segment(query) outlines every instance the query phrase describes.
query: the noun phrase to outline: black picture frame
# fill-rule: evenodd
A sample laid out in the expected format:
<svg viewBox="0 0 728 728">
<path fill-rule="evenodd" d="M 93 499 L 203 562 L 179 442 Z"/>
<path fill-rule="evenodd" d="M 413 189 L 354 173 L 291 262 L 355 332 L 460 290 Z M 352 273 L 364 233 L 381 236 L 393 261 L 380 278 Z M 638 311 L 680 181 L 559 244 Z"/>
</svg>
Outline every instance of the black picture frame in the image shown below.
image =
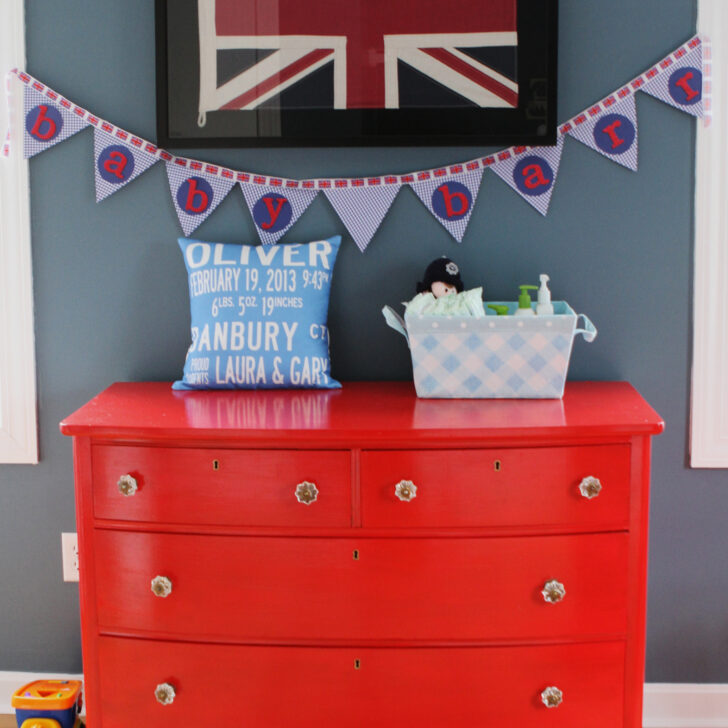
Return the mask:
<svg viewBox="0 0 728 728">
<path fill-rule="evenodd" d="M 204 127 L 198 126 L 199 62 L 199 41 L 197 27 L 197 0 L 156 0 L 157 143 L 161 148 L 197 148 L 315 146 L 502 146 L 517 145 L 543 146 L 556 144 L 558 0 L 518 0 L 517 12 L 519 41 L 518 62 L 519 103 L 517 108 L 348 109 L 344 110 L 260 109 L 252 111 L 209 111 Z"/>
</svg>

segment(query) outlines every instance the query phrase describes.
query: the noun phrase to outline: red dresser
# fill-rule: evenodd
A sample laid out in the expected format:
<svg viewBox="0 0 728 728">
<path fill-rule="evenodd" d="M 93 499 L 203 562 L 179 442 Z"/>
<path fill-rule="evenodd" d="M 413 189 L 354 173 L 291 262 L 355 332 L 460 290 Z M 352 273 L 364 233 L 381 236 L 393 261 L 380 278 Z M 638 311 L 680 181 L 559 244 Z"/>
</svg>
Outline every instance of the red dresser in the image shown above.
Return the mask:
<svg viewBox="0 0 728 728">
<path fill-rule="evenodd" d="M 190 728 L 236 725 L 264 728 L 506 727 L 637 728 L 642 724 L 650 437 L 662 431 L 662 420 L 627 382 L 568 383 L 563 400 L 417 400 L 411 383 L 346 383 L 341 391 L 173 392 L 168 383 L 116 383 L 60 424 L 63 434 L 73 435 L 81 577 L 81 619 L 89 728 Z"/>
</svg>

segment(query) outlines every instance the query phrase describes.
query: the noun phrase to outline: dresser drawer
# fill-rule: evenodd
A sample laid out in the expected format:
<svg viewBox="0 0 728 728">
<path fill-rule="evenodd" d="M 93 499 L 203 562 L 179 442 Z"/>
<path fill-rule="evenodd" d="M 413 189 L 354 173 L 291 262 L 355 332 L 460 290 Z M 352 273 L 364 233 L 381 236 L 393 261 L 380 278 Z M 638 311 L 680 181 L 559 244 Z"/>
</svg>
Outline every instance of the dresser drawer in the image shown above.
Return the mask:
<svg viewBox="0 0 728 728">
<path fill-rule="evenodd" d="M 94 496 L 94 514 L 97 518 L 167 523 L 255 526 L 293 526 L 346 527 L 351 524 L 351 460 L 348 451 L 239 450 L 148 447 L 95 445 L 92 449 L 92 465 Z M 316 500 L 308 504 L 299 501 L 296 494 L 297 485 L 303 482 L 313 482 L 319 492 Z M 128 474 L 134 478 L 138 488 L 132 495 L 123 495 L 118 485 L 120 477 Z"/>
<path fill-rule="evenodd" d="M 630 448 L 626 445 L 475 450 L 365 451 L 361 456 L 362 523 L 367 527 L 459 527 L 536 525 L 599 528 L 626 527 L 628 522 L 630 482 Z M 588 476 L 596 477 L 603 486 L 598 496 L 589 499 L 582 495 L 578 485 Z M 411 481 L 417 488 L 414 498 L 406 502 L 397 497 L 396 487 L 399 481 Z"/>
<path fill-rule="evenodd" d="M 99 530 L 94 534 L 98 619 L 101 632 L 198 639 L 312 642 L 322 640 L 372 641 L 377 640 L 454 641 L 477 640 L 586 639 L 593 636 L 622 638 L 626 632 L 627 534 L 606 534 L 513 538 L 423 539 L 342 539 L 197 536 Z M 161 575 L 171 583 L 171 593 L 163 598 L 152 593 L 152 580 Z M 541 591 L 551 591 L 550 598 L 560 598 L 554 580 L 563 585 L 566 593 L 561 601 L 547 602 Z"/>
<path fill-rule="evenodd" d="M 88 715 L 99 728 L 127 728 L 131 725 L 177 728 L 196 726 L 239 725 L 254 728 L 319 728 L 324 725 L 345 728 L 392 728 L 397 725 L 445 728 L 487 725 L 520 728 L 543 725 L 564 728 L 613 728 L 622 724 L 624 646 L 620 643 L 595 643 L 564 646 L 492 648 L 417 648 L 413 649 L 250 647 L 164 642 L 103 637 L 99 641 L 100 702 L 103 707 L 103 720 Z M 550 686 L 562 692 L 562 703 L 547 709 L 540 696 Z M 162 706 L 155 697 L 156 686 L 167 684 L 174 690 L 173 703 Z"/>
</svg>

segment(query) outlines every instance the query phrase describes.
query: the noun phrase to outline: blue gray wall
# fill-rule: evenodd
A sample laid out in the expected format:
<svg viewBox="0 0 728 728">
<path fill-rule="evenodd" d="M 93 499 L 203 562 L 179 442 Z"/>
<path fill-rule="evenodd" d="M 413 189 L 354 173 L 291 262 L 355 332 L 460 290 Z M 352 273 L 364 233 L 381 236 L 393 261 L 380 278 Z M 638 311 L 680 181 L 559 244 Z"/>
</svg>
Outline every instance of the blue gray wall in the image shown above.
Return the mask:
<svg viewBox="0 0 728 728">
<path fill-rule="evenodd" d="M 364 256 L 346 237 L 337 265 L 330 312 L 334 375 L 342 379 L 407 379 L 412 375 L 405 343 L 383 323 L 379 309 L 409 296 L 426 263 L 444 253 L 457 259 L 468 285 L 484 284 L 488 299 L 513 298 L 518 283 L 535 280 L 542 270 L 551 274 L 553 294 L 589 314 L 601 331 L 594 344 L 576 343 L 570 375 L 576 379 L 629 379 L 665 418 L 668 430 L 654 442 L 650 550 L 647 678 L 651 681 L 728 681 L 728 621 L 725 608 L 728 574 L 719 555 L 728 547 L 724 515 L 728 510 L 728 483 L 724 472 L 692 471 L 686 466 L 690 375 L 694 120 L 649 97 L 639 96 L 640 172 L 634 175 L 573 141 L 568 140 L 549 218 L 543 219 L 493 175 L 486 175 L 466 238 L 459 247 L 408 190 L 404 190 Z M 179 230 L 161 164 L 97 207 L 94 201 L 91 131 L 85 131 L 31 161 L 33 251 L 41 463 L 36 466 L 0 466 L 0 670 L 81 670 L 77 587 L 61 582 L 60 532 L 74 530 L 71 441 L 58 434 L 58 421 L 115 380 L 170 380 L 178 377 L 187 344 L 188 306 L 184 268 L 176 242 Z M 146 138 L 155 138 L 153 3 L 148 0 L 33 0 L 27 3 L 28 71 L 78 103 Z M 571 116 L 665 55 L 695 32 L 695 0 L 561 0 L 559 119 Z M 236 167 L 296 177 L 398 172 L 470 158 L 484 150 L 443 148 L 343 149 L 219 150 L 186 154 Z M 252 223 L 239 195 L 232 193 L 197 233 L 204 240 L 255 241 Z M 300 241 L 345 231 L 325 200 L 319 198 L 283 240 Z"/>
</svg>

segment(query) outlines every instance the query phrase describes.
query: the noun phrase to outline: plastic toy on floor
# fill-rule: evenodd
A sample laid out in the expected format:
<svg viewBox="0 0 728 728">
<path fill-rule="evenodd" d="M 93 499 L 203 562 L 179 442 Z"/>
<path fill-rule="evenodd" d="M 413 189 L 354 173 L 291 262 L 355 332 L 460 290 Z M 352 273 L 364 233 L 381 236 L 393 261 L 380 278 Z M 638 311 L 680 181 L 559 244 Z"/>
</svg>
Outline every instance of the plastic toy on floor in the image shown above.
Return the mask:
<svg viewBox="0 0 728 728">
<path fill-rule="evenodd" d="M 82 682 L 74 680 L 37 680 L 26 685 L 15 692 L 12 697 L 12 706 L 15 710 L 18 728 L 71 728 L 82 725 L 79 715 L 82 705 L 81 691 Z"/>
</svg>

